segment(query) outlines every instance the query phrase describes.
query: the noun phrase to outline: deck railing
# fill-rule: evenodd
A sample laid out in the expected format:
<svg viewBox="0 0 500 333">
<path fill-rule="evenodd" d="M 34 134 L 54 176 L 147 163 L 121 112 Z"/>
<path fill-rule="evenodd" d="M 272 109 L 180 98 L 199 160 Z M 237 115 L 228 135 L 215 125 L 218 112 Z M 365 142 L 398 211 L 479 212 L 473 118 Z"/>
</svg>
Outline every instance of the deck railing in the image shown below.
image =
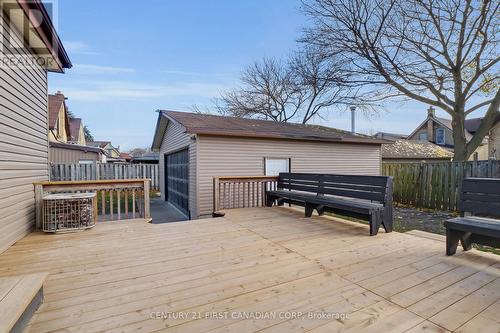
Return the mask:
<svg viewBox="0 0 500 333">
<path fill-rule="evenodd" d="M 222 210 L 227 209 L 251 207 L 260 207 L 265 206 L 265 191 L 271 189 L 276 190 L 278 178 L 277 176 L 226 176 L 222 177 L 215 177 L 213 180 L 213 210 L 215 215 Z"/>
<path fill-rule="evenodd" d="M 41 228 L 43 205 L 43 197 L 48 194 L 53 193 L 97 192 L 98 216 L 98 221 L 108 221 L 141 218 L 150 219 L 150 179 L 126 179 L 124 180 L 100 180 L 78 181 L 52 181 L 35 183 L 35 195 L 36 217 L 37 228 Z"/>
</svg>

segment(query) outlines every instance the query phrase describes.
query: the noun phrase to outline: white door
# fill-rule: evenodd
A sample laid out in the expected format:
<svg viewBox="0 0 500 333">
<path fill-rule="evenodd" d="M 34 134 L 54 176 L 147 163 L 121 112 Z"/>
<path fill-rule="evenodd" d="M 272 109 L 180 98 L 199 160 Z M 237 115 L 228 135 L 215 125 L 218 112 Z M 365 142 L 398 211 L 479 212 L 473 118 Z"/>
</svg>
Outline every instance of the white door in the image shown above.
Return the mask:
<svg viewBox="0 0 500 333">
<path fill-rule="evenodd" d="M 265 158 L 265 175 L 268 176 L 275 176 L 279 175 L 280 172 L 290 172 L 290 159 L 288 158 Z"/>
</svg>

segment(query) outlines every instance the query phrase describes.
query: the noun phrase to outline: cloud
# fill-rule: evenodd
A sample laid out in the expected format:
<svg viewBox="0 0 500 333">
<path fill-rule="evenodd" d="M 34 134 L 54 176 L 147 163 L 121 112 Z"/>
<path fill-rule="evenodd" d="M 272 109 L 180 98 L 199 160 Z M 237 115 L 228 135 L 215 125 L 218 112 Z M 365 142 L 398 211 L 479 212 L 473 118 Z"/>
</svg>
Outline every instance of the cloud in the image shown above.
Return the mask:
<svg viewBox="0 0 500 333">
<path fill-rule="evenodd" d="M 91 50 L 91 49 L 88 44 L 82 41 L 64 41 L 63 43 L 65 50 L 69 53 L 78 54 L 93 55 L 97 55 L 98 53 Z"/>
<path fill-rule="evenodd" d="M 76 72 L 79 74 L 87 75 L 106 74 L 113 74 L 130 73 L 134 73 L 135 69 L 131 68 L 121 67 L 103 66 L 87 64 L 75 64 L 73 68 L 72 67 L 72 72 Z"/>
<path fill-rule="evenodd" d="M 216 96 L 227 87 L 216 83 L 175 83 L 162 85 L 160 84 L 153 84 L 124 81 L 80 81 L 78 86 L 68 87 L 64 87 L 65 95 L 69 97 L 73 100 L 88 101 L 98 101 L 118 99 L 123 100 L 138 100 L 165 97 L 171 98 L 176 97 L 190 96 L 195 97 L 211 98 Z"/>
</svg>

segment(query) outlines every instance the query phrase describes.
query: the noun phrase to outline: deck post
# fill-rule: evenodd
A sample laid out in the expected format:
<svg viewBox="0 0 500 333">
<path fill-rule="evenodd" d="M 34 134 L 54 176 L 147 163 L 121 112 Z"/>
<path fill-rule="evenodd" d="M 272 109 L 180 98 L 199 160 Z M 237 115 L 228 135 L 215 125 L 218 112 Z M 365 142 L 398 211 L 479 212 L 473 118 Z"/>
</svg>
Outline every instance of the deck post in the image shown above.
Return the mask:
<svg viewBox="0 0 500 333">
<path fill-rule="evenodd" d="M 149 219 L 150 219 L 150 179 L 144 179 L 144 192 L 143 190 L 144 198 L 144 218 Z"/>
<path fill-rule="evenodd" d="M 35 190 L 34 188 L 35 196 L 35 214 L 36 218 L 35 229 L 41 229 L 42 225 L 43 211 L 43 185 L 39 184 L 35 184 Z"/>
<path fill-rule="evenodd" d="M 213 180 L 213 211 L 214 213 L 219 211 L 220 205 L 219 207 L 219 202 L 220 198 L 219 197 L 220 193 L 219 188 L 219 177 L 214 177 Z"/>
</svg>

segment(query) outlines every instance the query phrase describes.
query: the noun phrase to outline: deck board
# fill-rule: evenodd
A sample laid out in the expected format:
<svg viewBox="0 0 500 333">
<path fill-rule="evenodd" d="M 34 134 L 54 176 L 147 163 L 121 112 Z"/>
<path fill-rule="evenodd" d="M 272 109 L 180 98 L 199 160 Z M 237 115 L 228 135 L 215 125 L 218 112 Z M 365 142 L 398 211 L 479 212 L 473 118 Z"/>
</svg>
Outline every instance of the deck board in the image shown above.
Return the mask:
<svg viewBox="0 0 500 333">
<path fill-rule="evenodd" d="M 500 324 L 496 315 L 500 302 L 500 257 L 474 250 L 446 258 L 442 238 L 418 232 L 405 234 L 380 232 L 376 237 L 368 237 L 368 226 L 329 217 L 304 218 L 302 212 L 282 207 L 229 210 L 224 218 L 164 224 L 148 224 L 141 220 L 101 223 L 93 229 L 78 233 L 55 235 L 36 233 L 30 234 L 0 256 L 0 277 L 44 271 L 50 272 L 45 284 L 45 301 L 31 321 L 27 331 L 40 333 L 64 330 L 70 332 L 304 332 L 447 332 L 455 330 L 461 332 L 500 331 Z M 331 315 L 327 318 L 318 318 L 321 313 Z"/>
</svg>

